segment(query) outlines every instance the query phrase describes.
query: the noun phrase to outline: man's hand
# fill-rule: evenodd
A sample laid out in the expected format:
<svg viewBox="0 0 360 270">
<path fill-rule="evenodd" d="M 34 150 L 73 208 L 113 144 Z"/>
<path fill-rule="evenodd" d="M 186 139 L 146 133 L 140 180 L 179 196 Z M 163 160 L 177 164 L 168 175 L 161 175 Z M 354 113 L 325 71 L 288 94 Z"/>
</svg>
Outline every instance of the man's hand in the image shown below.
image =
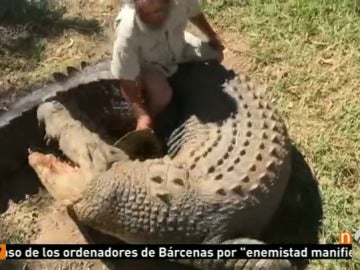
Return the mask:
<svg viewBox="0 0 360 270">
<path fill-rule="evenodd" d="M 137 120 L 136 130 L 146 129 L 148 128 L 152 128 L 152 120 L 146 108 L 143 93 L 143 85 L 137 81 L 133 81 L 121 80 L 120 85 L 121 90 L 124 97 L 132 106 Z"/>
<path fill-rule="evenodd" d="M 204 14 L 200 13 L 200 14 L 190 19 L 190 20 L 194 25 L 198 27 L 201 32 L 205 34 L 209 41 L 209 43 L 218 53 L 218 58 L 219 62 L 222 62 L 223 58 L 224 58 L 223 51 L 225 47 L 223 45 L 221 40 L 218 36 L 205 17 Z"/>
<path fill-rule="evenodd" d="M 150 116 L 146 115 L 142 115 L 137 119 L 137 123 L 136 130 L 148 129 L 152 129 L 152 121 Z"/>
</svg>

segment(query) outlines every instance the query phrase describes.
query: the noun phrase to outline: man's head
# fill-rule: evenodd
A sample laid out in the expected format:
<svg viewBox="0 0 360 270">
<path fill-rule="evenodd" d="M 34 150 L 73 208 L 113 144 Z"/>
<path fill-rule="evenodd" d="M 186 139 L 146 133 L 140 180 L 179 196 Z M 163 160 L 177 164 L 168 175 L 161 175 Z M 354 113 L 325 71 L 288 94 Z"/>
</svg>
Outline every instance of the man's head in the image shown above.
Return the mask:
<svg viewBox="0 0 360 270">
<path fill-rule="evenodd" d="M 162 26 L 165 21 L 167 17 L 170 4 L 170 0 L 134 0 L 135 9 L 136 9 L 138 14 L 139 14 L 140 19 L 146 24 L 152 27 L 157 28 Z"/>
</svg>

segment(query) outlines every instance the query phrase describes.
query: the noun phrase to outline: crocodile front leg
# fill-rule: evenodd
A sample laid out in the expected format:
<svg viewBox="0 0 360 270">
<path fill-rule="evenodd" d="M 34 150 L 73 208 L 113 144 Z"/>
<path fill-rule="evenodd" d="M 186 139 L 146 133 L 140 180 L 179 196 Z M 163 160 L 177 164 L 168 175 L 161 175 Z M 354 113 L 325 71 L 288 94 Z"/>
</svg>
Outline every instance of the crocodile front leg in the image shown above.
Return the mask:
<svg viewBox="0 0 360 270">
<path fill-rule="evenodd" d="M 200 270 L 289 270 L 296 269 L 296 267 L 291 265 L 290 261 L 285 259 L 281 260 L 267 259 L 221 259 L 217 260 L 209 259 L 197 259 L 195 260 L 171 260 L 171 261 L 186 265 L 190 265 Z M 265 244 L 265 243 L 255 239 L 245 238 L 238 238 L 222 242 L 222 244 L 237 244 L 241 245 L 250 244 Z"/>
</svg>

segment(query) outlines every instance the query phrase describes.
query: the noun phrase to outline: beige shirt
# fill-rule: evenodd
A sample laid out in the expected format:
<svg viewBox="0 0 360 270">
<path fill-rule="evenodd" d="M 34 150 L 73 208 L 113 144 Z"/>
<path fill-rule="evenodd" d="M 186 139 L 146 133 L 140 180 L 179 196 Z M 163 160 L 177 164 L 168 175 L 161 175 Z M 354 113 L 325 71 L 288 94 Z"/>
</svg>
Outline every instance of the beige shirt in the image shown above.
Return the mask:
<svg viewBox="0 0 360 270">
<path fill-rule="evenodd" d="M 216 57 L 214 52 L 209 46 L 193 35 L 185 31 L 188 19 L 201 13 L 201 0 L 172 0 L 170 11 L 167 21 L 161 29 L 154 30 L 146 26 L 138 17 L 133 7 L 125 5 L 120 12 L 115 21 L 116 33 L 116 39 L 114 45 L 112 62 L 111 63 L 111 70 L 114 76 L 119 79 L 136 80 L 141 72 L 147 68 L 155 68 L 162 72 L 165 76 L 169 76 L 177 71 L 177 64 L 195 59 L 210 59 Z"/>
</svg>

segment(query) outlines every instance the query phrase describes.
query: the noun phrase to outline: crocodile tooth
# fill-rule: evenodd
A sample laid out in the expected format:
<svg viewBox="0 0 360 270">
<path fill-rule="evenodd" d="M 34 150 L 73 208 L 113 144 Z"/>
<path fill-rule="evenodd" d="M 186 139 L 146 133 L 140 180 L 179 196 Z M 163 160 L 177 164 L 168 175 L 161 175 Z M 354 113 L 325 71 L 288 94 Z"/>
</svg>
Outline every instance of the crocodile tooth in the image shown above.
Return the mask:
<svg viewBox="0 0 360 270">
<path fill-rule="evenodd" d="M 51 138 L 50 138 L 46 135 L 44 136 L 45 144 L 48 146 L 50 144 L 51 140 Z"/>
</svg>

